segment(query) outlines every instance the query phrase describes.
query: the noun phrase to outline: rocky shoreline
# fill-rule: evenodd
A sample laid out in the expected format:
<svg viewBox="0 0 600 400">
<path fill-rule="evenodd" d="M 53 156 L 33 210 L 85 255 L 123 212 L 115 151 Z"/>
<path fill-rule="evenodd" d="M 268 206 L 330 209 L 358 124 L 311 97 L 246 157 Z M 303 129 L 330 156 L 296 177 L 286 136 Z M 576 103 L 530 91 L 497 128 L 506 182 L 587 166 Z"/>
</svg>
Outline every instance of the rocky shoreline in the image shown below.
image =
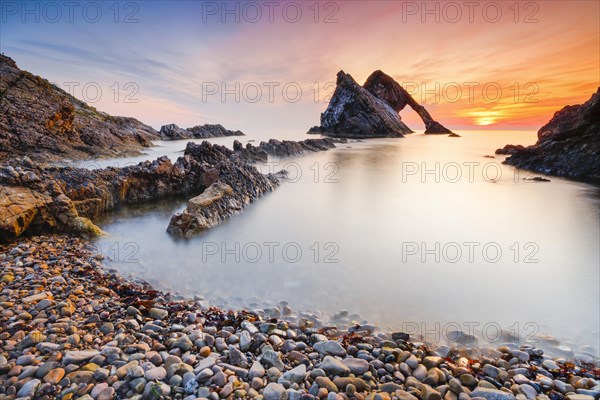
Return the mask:
<svg viewBox="0 0 600 400">
<path fill-rule="evenodd" d="M 208 228 L 241 211 L 243 207 L 276 188 L 280 182 L 282 174 L 262 174 L 253 163 L 257 161 L 267 161 L 269 155 L 283 157 L 301 154 L 308 151 L 322 151 L 334 148 L 339 139 L 307 139 L 300 142 L 271 140 L 254 147 L 250 142 L 245 148 L 237 140 L 232 149 L 205 141 L 200 144 L 188 143 L 183 155 L 173 163 L 167 156 L 128 167 L 92 170 L 68 167 L 42 167 L 27 157 L 13 159 L 0 165 L 0 243 L 9 241 L 23 234 L 66 233 L 88 237 L 97 236 L 103 232 L 92 222 L 105 212 L 112 211 L 126 204 L 142 203 L 176 195 L 198 195 L 215 185 L 212 192 L 227 186 L 231 190 L 222 191 L 218 199 L 213 196 L 211 201 L 190 201 L 192 209 L 182 215 L 175 216 L 168 229 L 171 233 L 181 236 L 188 236 Z M 196 204 L 204 204 L 199 209 Z"/>
<path fill-rule="evenodd" d="M 262 175 L 227 172 L 220 171 L 211 184 L 199 195 L 189 200 L 186 209 L 181 213 L 177 213 L 171 218 L 167 231 L 171 234 L 182 237 L 190 237 L 217 225 L 224 220 L 238 213 L 251 202 L 265 194 L 274 190 L 285 176 L 284 170 L 274 174 Z M 334 142 L 346 141 L 327 138 L 325 139 L 308 139 L 300 142 L 271 139 L 267 142 L 261 142 L 257 147 L 248 142 L 245 148 L 235 139 L 232 152 L 222 147 L 215 147 L 228 158 L 237 157 L 249 162 L 266 162 L 269 156 L 285 157 L 299 155 L 308 152 L 324 151 L 335 147 Z M 186 153 L 194 154 L 186 149 Z"/>
<path fill-rule="evenodd" d="M 312 399 L 491 400 L 592 400 L 600 398 L 600 370 L 594 365 L 562 359 L 551 359 L 532 346 L 508 344 L 497 348 L 465 349 L 423 344 L 401 332 L 377 333 L 372 325 L 352 320 L 347 314 L 340 313 L 331 321 L 322 321 L 315 315 L 296 313 L 284 304 L 272 309 L 229 311 L 201 308 L 198 302 L 154 290 L 146 284 L 127 281 L 112 271 L 106 271 L 88 243 L 80 239 L 54 235 L 19 240 L 0 247 L 0 316 L 1 320 L 0 379 L 0 398 L 71 399 L 111 399 L 115 398 L 176 399 L 262 398 L 266 400 Z"/>
<path fill-rule="evenodd" d="M 565 177 L 571 179 L 595 183 L 600 183 L 600 87 L 587 102 L 579 105 L 567 106 L 555 113 L 551 120 L 538 130 L 538 141 L 533 145 L 525 147 L 521 145 L 508 144 L 504 148 L 496 150 L 496 154 L 509 155 L 504 163 L 520 168 L 550 175 Z"/>
</svg>

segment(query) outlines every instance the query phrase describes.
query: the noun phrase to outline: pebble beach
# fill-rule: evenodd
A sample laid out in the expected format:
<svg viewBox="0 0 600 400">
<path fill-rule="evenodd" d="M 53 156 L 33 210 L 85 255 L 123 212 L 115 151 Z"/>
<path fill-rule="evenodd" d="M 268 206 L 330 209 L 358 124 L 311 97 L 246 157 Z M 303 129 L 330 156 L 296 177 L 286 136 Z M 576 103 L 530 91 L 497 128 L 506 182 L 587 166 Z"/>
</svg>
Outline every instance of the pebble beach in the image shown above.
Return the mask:
<svg viewBox="0 0 600 400">
<path fill-rule="evenodd" d="M 334 322 L 294 311 L 283 305 L 272 309 L 235 311 L 201 307 L 195 299 L 180 299 L 154 289 L 147 284 L 130 281 L 105 268 L 88 241 L 66 236 L 55 235 L 21 239 L 0 248 L 0 399 L 222 399 L 245 398 L 272 400 L 298 399 L 505 400 L 596 400 L 600 398 L 600 371 L 595 360 L 551 358 L 529 344 L 472 349 L 419 342 L 404 332 L 378 332 L 372 325 L 359 323 L 342 314 Z"/>
</svg>

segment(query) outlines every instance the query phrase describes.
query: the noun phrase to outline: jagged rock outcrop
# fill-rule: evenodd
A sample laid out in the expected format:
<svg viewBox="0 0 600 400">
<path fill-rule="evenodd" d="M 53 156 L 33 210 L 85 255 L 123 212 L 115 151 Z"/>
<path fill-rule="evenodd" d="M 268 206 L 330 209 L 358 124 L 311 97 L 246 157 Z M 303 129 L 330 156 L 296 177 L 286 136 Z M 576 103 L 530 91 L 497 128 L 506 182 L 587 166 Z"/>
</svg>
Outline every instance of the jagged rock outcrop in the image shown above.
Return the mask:
<svg viewBox="0 0 600 400">
<path fill-rule="evenodd" d="M 81 235 L 94 235 L 100 232 L 90 220 L 104 212 L 112 210 L 124 204 L 156 199 L 169 194 L 185 193 L 197 187 L 194 173 L 202 173 L 201 169 L 190 160 L 180 160 L 174 165 L 165 157 L 158 160 L 120 169 L 112 168 L 91 171 L 86 169 L 66 167 L 40 168 L 26 159 L 14 159 L 5 164 L 0 164 L 0 190 L 8 194 L 0 204 L 0 241 L 12 240 L 24 233 L 33 234 L 66 232 Z"/>
<path fill-rule="evenodd" d="M 453 132 L 434 120 L 426 109 L 421 105 L 398 83 L 391 77 L 387 75 L 380 70 L 377 70 L 370 75 L 364 84 L 364 88 L 377 97 L 388 103 L 396 112 L 401 112 L 408 104 L 420 117 L 425 125 L 425 134 L 452 134 Z"/>
<path fill-rule="evenodd" d="M 231 163 L 220 163 L 219 171 L 206 191 L 189 201 L 186 209 L 181 213 L 176 214 L 172 217 L 167 231 L 175 236 L 190 237 L 216 225 L 225 219 L 240 212 L 246 205 L 277 187 L 284 174 L 281 172 L 275 175 L 265 175 L 260 177 L 250 174 L 236 174 L 222 170 L 231 167 Z M 201 148 L 189 145 L 185 153 L 211 164 L 219 161 L 224 153 L 230 159 L 237 159 L 262 162 L 267 161 L 269 155 L 280 157 L 299 155 L 306 152 L 324 151 L 335 147 L 335 142 L 345 142 L 345 140 L 325 138 L 326 139 L 309 139 L 302 141 L 280 141 L 272 138 L 267 142 L 261 142 L 258 147 L 249 143 L 243 148 L 241 141 L 234 141 L 233 152 L 220 146 L 212 147 L 220 151 L 214 153 L 202 148 L 201 155 L 196 154 Z"/>
<path fill-rule="evenodd" d="M 523 169 L 579 180 L 600 182 L 600 87 L 586 103 L 579 105 L 567 106 L 555 113 L 552 119 L 538 131 L 538 141 L 533 145 L 527 147 L 508 145 L 501 149 L 496 150 L 496 154 L 512 154 L 503 162 Z"/>
<path fill-rule="evenodd" d="M 210 186 L 201 194 L 189 200 L 187 208 L 183 212 L 173 216 L 167 230 L 170 233 L 185 237 L 217 225 L 222 219 L 224 214 L 223 212 L 226 208 L 232 212 L 240 212 L 244 205 L 238 197 L 234 196 L 234 191 L 232 187 L 219 180 L 215 182 Z"/>
<path fill-rule="evenodd" d="M 190 237 L 216 225 L 230 217 L 241 212 L 243 208 L 260 197 L 276 188 L 279 184 L 278 178 L 274 175 L 263 175 L 257 172 L 256 168 L 246 163 L 237 163 L 227 162 L 218 165 L 218 178 L 204 191 L 200 195 L 189 200 L 185 210 L 172 216 L 167 231 L 175 236 Z"/>
<path fill-rule="evenodd" d="M 236 195 L 250 202 L 276 185 L 275 178 L 264 176 L 251 164 L 243 160 L 240 155 L 225 147 L 204 142 L 200 144 L 189 143 L 183 156 L 173 163 L 165 156 L 153 161 L 146 161 L 134 166 L 93 170 L 68 167 L 40 167 L 27 158 L 17 158 L 0 165 L 0 242 L 6 242 L 23 234 L 66 233 L 88 236 L 100 234 L 100 230 L 91 222 L 101 214 L 115 209 L 125 204 L 145 202 L 172 195 L 200 193 L 219 179 L 235 188 Z"/>
<path fill-rule="evenodd" d="M 357 84 L 351 76 L 343 71 L 337 73 L 337 85 L 327 109 L 321 115 L 321 125 L 310 129 L 308 133 L 322 134 L 335 137 L 358 138 L 393 137 L 403 137 L 404 134 L 413 132 L 401 120 L 399 114 L 386 102 L 376 97 L 364 88 Z"/>
<path fill-rule="evenodd" d="M 281 141 L 275 139 L 271 139 L 267 142 L 262 142 L 259 144 L 259 148 L 265 151 L 267 154 L 279 157 L 285 157 L 299 155 L 308 152 L 324 151 L 336 147 L 334 143 L 344 143 L 348 141 L 344 139 L 325 138 L 323 139 L 307 139 L 303 141 L 289 141 L 285 140 Z"/>
<path fill-rule="evenodd" d="M 239 136 L 244 136 L 244 133 L 239 130 L 234 131 L 226 129 L 222 125 L 218 124 L 203 124 L 205 125 L 194 126 L 196 127 L 187 128 L 187 130 L 191 132 L 193 138 L 211 138 L 216 137 Z"/>
<path fill-rule="evenodd" d="M 497 149 L 494 154 L 507 155 L 511 155 L 521 151 L 525 149 L 525 146 L 521 145 L 515 145 L 510 144 L 506 145 L 503 149 Z"/>
<path fill-rule="evenodd" d="M 296 156 L 308 152 L 324 151 L 336 147 L 334 143 L 346 143 L 347 139 L 327 138 L 320 139 L 307 139 L 303 141 L 290 141 L 286 140 L 280 141 L 275 139 L 271 139 L 267 142 L 262 141 L 257 147 L 248 142 L 244 148 L 241 142 L 235 140 L 233 145 L 234 151 L 238 152 L 243 158 L 253 161 L 263 162 L 268 160 L 268 156 L 283 157 Z"/>
<path fill-rule="evenodd" d="M 189 139 L 192 137 L 192 133 L 188 130 L 181 128 L 175 124 L 170 124 L 168 125 L 164 125 L 160 128 L 159 133 L 161 139 L 166 140 L 172 140 Z"/>
<path fill-rule="evenodd" d="M 159 132 L 161 139 L 166 140 L 195 139 L 234 136 L 244 136 L 244 133 L 238 130 L 234 131 L 225 128 L 219 124 L 205 124 L 185 129 L 181 128 L 175 124 L 163 125 Z"/>
<path fill-rule="evenodd" d="M 283 175 L 264 175 L 250 162 L 256 159 L 247 148 L 242 148 L 238 141 L 234 150 L 204 141 L 200 144 L 188 143 L 183 155 L 173 163 L 166 157 L 122 168 L 109 168 L 93 170 L 69 167 L 43 167 L 27 158 L 15 158 L 5 163 L 0 163 L 0 242 L 7 242 L 23 234 L 67 233 L 85 236 L 99 235 L 101 231 L 92 221 L 102 214 L 127 204 L 147 202 L 173 195 L 204 194 L 200 199 L 213 199 L 206 203 L 200 200 L 191 201 L 191 205 L 181 216 L 174 216 L 169 226 L 169 232 L 186 237 L 205 229 L 239 212 L 244 206 L 277 187 Z M 292 154 L 291 148 L 306 151 L 326 150 L 335 146 L 333 139 L 310 139 L 299 143 L 295 142 L 270 140 L 263 146 L 272 154 Z M 258 152 L 267 152 L 259 147 L 253 148 Z M 233 189 L 223 191 L 224 184 Z M 222 192 L 219 198 L 215 197 L 218 192 Z"/>
<path fill-rule="evenodd" d="M 27 155 L 35 160 L 53 161 L 64 158 L 75 159 L 88 158 L 94 156 L 115 156 L 136 153 L 143 147 L 152 146 L 151 140 L 160 138 L 157 131 L 133 118 L 117 117 L 98 111 L 42 78 L 20 69 L 12 59 L 4 55 L 0 55 L 0 160 L 5 160 L 11 157 Z"/>
<path fill-rule="evenodd" d="M 268 162 L 268 154 L 263 150 L 258 147 L 254 146 L 250 143 L 247 143 L 245 147 L 238 140 L 234 140 L 233 147 L 234 151 L 236 151 L 243 158 L 250 161 L 259 162 Z"/>
</svg>

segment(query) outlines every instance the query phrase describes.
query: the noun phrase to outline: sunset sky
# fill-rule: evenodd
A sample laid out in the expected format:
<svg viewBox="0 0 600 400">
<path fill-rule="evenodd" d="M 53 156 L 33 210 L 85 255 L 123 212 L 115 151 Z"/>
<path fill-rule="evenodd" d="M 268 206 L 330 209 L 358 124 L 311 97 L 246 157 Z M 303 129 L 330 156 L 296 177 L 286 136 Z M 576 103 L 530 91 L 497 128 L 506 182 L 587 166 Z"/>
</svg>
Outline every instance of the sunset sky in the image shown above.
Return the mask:
<svg viewBox="0 0 600 400">
<path fill-rule="evenodd" d="M 352 75 L 361 85 L 372 71 L 381 69 L 406 87 L 418 101 L 424 103 L 435 118 L 451 129 L 480 128 L 502 129 L 523 128 L 538 130 L 562 106 L 587 100 L 600 84 L 600 1 L 578 1 L 414 2 L 410 1 L 330 2 L 199 2 L 195 1 L 81 2 L 73 10 L 64 2 L 1 2 L 0 50 L 14 59 L 21 68 L 49 79 L 63 88 L 74 87 L 73 94 L 101 110 L 118 115 L 133 116 L 157 128 L 170 122 L 186 127 L 204 123 L 220 123 L 230 129 L 240 129 L 248 133 L 304 131 L 318 123 L 340 68 Z M 402 111 L 403 120 L 416 131 L 424 128 L 412 110 Z M 96 96 L 96 83 L 102 90 L 102 96 Z M 223 88 L 230 90 L 222 99 Z M 87 97 L 81 89 L 87 84 Z"/>
</svg>

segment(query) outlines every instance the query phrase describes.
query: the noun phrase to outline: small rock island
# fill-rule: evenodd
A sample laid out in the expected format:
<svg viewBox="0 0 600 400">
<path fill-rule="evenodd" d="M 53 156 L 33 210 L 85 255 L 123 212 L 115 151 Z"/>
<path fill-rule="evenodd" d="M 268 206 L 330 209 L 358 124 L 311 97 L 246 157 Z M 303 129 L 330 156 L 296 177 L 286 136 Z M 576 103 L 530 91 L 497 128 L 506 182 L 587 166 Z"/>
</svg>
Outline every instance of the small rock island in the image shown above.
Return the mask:
<svg viewBox="0 0 600 400">
<path fill-rule="evenodd" d="M 159 132 L 161 139 L 166 140 L 200 139 L 217 137 L 240 136 L 246 135 L 240 130 L 233 131 L 225 128 L 219 124 L 208 124 L 200 125 L 184 129 L 175 124 L 163 125 Z"/>
</svg>

